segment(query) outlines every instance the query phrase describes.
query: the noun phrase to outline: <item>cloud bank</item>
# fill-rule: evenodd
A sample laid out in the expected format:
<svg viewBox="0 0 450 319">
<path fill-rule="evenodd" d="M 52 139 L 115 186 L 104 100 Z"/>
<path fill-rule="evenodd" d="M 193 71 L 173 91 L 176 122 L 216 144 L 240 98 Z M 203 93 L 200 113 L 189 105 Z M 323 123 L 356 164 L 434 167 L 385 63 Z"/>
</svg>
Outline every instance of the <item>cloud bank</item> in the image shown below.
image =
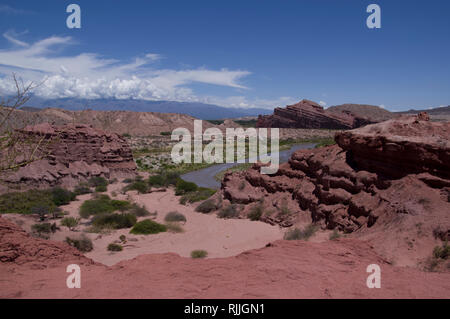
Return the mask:
<svg viewBox="0 0 450 319">
<path fill-rule="evenodd" d="M 35 90 L 35 94 L 44 98 L 58 98 L 71 97 L 92 99 L 101 98 L 189 101 L 211 103 L 231 107 L 247 108 L 252 107 L 259 107 L 272 108 L 280 103 L 290 102 L 294 99 L 283 97 L 276 101 L 256 99 L 250 100 L 243 96 L 235 96 L 223 98 L 208 96 L 198 96 L 188 85 L 194 83 L 202 83 L 238 89 L 248 89 L 239 81 L 252 73 L 245 70 L 231 70 L 224 68 L 217 70 L 213 70 L 205 68 L 195 68 L 178 70 L 168 69 L 159 69 L 155 67 L 155 62 L 163 58 L 160 54 L 149 52 L 130 61 L 122 61 L 115 59 L 107 58 L 95 53 L 83 53 L 76 55 L 57 55 L 58 49 L 75 44 L 74 40 L 70 37 L 53 36 L 31 43 L 26 43 L 18 38 L 23 35 L 10 30 L 2 34 L 11 44 L 12 48 L 0 50 L 0 94 L 13 92 L 14 88 L 10 76 L 13 71 L 24 80 L 42 84 Z"/>
</svg>

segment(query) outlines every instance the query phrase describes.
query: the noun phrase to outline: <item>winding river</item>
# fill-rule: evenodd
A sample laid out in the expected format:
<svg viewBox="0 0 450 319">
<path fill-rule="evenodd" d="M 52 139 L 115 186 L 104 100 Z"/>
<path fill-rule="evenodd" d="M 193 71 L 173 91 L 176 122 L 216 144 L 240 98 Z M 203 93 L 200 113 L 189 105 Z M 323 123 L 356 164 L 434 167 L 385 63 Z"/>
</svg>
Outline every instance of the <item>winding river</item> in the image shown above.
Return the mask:
<svg viewBox="0 0 450 319">
<path fill-rule="evenodd" d="M 197 183 L 196 184 L 201 187 L 206 187 L 214 189 L 220 188 L 220 183 L 214 178 L 217 174 L 234 166 L 241 163 L 221 163 L 202 169 L 190 172 L 185 174 L 180 177 L 186 181 Z M 279 155 L 280 163 L 287 162 L 290 157 L 292 153 L 298 150 L 312 148 L 316 145 L 312 143 L 307 143 L 305 144 L 294 144 L 291 148 L 286 150 L 280 151 Z"/>
</svg>

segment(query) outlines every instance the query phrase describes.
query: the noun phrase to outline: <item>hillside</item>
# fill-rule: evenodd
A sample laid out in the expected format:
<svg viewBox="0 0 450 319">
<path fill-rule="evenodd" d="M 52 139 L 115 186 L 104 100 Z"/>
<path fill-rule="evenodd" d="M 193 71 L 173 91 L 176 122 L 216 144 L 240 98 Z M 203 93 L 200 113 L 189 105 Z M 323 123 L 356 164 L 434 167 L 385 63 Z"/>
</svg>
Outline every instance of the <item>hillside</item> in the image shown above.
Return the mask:
<svg viewBox="0 0 450 319">
<path fill-rule="evenodd" d="M 233 118 L 249 116 L 256 116 L 260 114 L 269 114 L 271 110 L 256 108 L 231 108 L 210 104 L 195 102 L 159 101 L 138 100 L 130 99 L 83 99 L 71 98 L 49 99 L 43 99 L 33 96 L 27 104 L 29 110 L 37 108 L 58 108 L 75 111 L 91 109 L 99 111 L 119 111 L 152 112 L 181 113 L 201 119 L 214 119 Z"/>
<path fill-rule="evenodd" d="M 161 132 L 167 132 L 179 127 L 187 128 L 192 131 L 195 118 L 189 115 L 174 113 L 141 112 L 123 111 L 97 111 L 92 110 L 74 111 L 53 108 L 50 108 L 32 112 L 20 110 L 15 110 L 8 121 L 8 127 L 19 128 L 32 124 L 37 124 L 45 122 L 57 125 L 61 125 L 69 123 L 81 123 L 91 125 L 95 128 L 112 132 L 119 134 L 127 134 L 139 136 L 160 135 Z M 213 127 L 214 125 L 204 120 L 202 128 Z M 0 109 L 0 113 L 6 111 Z"/>
<path fill-rule="evenodd" d="M 337 114 L 341 114 L 343 112 L 349 112 L 355 116 L 369 119 L 372 122 L 379 122 L 391 119 L 397 116 L 393 113 L 378 106 L 371 105 L 355 104 L 341 104 L 343 105 L 338 105 L 327 108 L 327 111 Z"/>
</svg>

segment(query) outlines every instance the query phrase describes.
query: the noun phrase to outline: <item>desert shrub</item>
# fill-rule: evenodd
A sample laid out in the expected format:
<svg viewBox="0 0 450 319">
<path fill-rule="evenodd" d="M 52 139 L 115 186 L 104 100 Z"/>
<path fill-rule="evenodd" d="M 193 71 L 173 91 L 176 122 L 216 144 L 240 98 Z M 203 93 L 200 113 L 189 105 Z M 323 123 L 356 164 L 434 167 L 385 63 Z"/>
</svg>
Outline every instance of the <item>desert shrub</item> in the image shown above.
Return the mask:
<svg viewBox="0 0 450 319">
<path fill-rule="evenodd" d="M 148 181 L 149 185 L 158 187 L 165 186 L 166 186 L 166 181 L 163 175 L 159 175 L 159 174 L 157 175 L 153 175 L 149 177 Z"/>
<path fill-rule="evenodd" d="M 203 213 L 209 213 L 217 209 L 217 207 L 214 200 L 210 199 L 207 200 L 203 202 L 195 208 L 195 211 Z"/>
<path fill-rule="evenodd" d="M 186 217 L 182 214 L 175 211 L 167 213 L 164 219 L 167 222 L 186 222 Z"/>
<path fill-rule="evenodd" d="M 167 231 L 174 233 L 179 233 L 184 232 L 184 229 L 177 223 L 173 222 L 169 222 L 165 224 Z"/>
<path fill-rule="evenodd" d="M 76 194 L 65 189 L 58 187 L 54 187 L 56 188 L 51 189 L 52 200 L 56 206 L 66 205 L 68 204 L 76 198 Z"/>
<path fill-rule="evenodd" d="M 65 218 L 61 220 L 61 225 L 67 227 L 71 230 L 78 225 L 78 220 L 76 218 L 72 217 L 65 217 Z"/>
<path fill-rule="evenodd" d="M 149 187 L 147 183 L 145 181 L 141 180 L 136 180 L 134 181 L 126 186 L 125 186 L 123 190 L 126 191 L 135 190 L 142 194 L 146 193 L 149 191 Z"/>
<path fill-rule="evenodd" d="M 129 228 L 136 224 L 137 219 L 135 215 L 130 213 L 121 214 L 113 213 L 108 213 L 106 214 L 102 214 L 94 216 L 92 220 L 92 225 L 99 228 L 106 227 L 116 229 Z"/>
<path fill-rule="evenodd" d="M 88 183 L 91 187 L 106 186 L 108 185 L 108 181 L 103 177 L 97 176 L 92 176 L 88 181 Z"/>
<path fill-rule="evenodd" d="M 74 200 L 76 195 L 73 193 L 61 188 L 52 188 L 54 189 L 40 190 L 31 190 L 23 192 L 13 192 L 0 195 L 0 212 L 5 213 L 32 214 L 32 207 L 48 207 L 50 214 L 56 206 L 68 204 L 70 201 Z"/>
<path fill-rule="evenodd" d="M 194 258 L 203 258 L 207 257 L 208 254 L 207 251 L 203 250 L 195 250 L 191 252 L 191 257 Z"/>
<path fill-rule="evenodd" d="M 164 136 L 168 136 L 171 135 L 171 132 L 167 131 L 162 131 L 164 132 L 160 132 L 160 135 Z"/>
<path fill-rule="evenodd" d="M 330 233 L 329 239 L 331 240 L 335 240 L 341 237 L 341 236 L 337 230 L 335 228 L 331 234 Z"/>
<path fill-rule="evenodd" d="M 178 179 L 178 180 L 176 184 L 175 195 L 181 195 L 185 194 L 189 192 L 193 192 L 197 190 L 198 188 L 198 186 L 194 183 L 185 181 L 182 179 Z"/>
<path fill-rule="evenodd" d="M 96 186 L 95 189 L 96 192 L 106 192 L 107 190 L 107 186 L 103 185 L 98 185 L 100 186 Z"/>
<path fill-rule="evenodd" d="M 127 178 L 122 181 L 122 182 L 126 184 L 127 184 L 131 183 L 135 180 L 131 178 Z"/>
<path fill-rule="evenodd" d="M 167 227 L 166 226 L 153 221 L 149 219 L 147 219 L 136 223 L 131 230 L 130 233 L 135 234 L 141 234 L 145 235 L 150 234 L 154 234 L 167 231 Z"/>
<path fill-rule="evenodd" d="M 116 210 L 123 212 L 129 210 L 132 206 L 130 203 L 130 202 L 123 200 L 111 200 L 110 202 L 113 208 Z"/>
<path fill-rule="evenodd" d="M 315 148 L 318 148 L 332 145 L 336 144 L 334 138 L 330 137 L 329 138 L 325 138 L 321 140 L 316 143 Z"/>
<path fill-rule="evenodd" d="M 109 213 L 114 211 L 115 209 L 113 205 L 112 206 L 111 201 L 108 195 L 100 195 L 95 198 L 90 200 L 86 200 L 80 207 L 79 213 L 82 218 L 87 218 L 91 215 L 94 215 L 102 213 Z"/>
<path fill-rule="evenodd" d="M 259 221 L 262 216 L 264 212 L 263 205 L 261 204 L 259 204 L 251 208 L 250 212 L 248 214 L 248 218 L 253 221 Z"/>
<path fill-rule="evenodd" d="M 92 191 L 90 187 L 85 183 L 81 183 L 74 188 L 74 193 L 77 195 L 82 195 L 92 193 Z"/>
<path fill-rule="evenodd" d="M 440 247 L 441 246 L 436 246 L 433 251 L 433 257 L 436 259 L 448 259 L 448 258 L 450 255 L 450 245 L 446 242 Z"/>
<path fill-rule="evenodd" d="M 124 133 L 123 132 L 122 137 L 126 138 L 130 138 L 132 136 L 128 133 Z"/>
<path fill-rule="evenodd" d="M 307 226 L 306 226 L 303 230 L 296 228 L 290 230 L 285 233 L 284 238 L 286 240 L 307 240 L 317 231 L 317 227 L 315 225 L 311 224 Z"/>
<path fill-rule="evenodd" d="M 128 212 L 133 214 L 138 217 L 142 217 L 150 215 L 150 213 L 144 206 L 140 206 L 136 204 L 132 204 L 131 208 L 128 211 Z"/>
<path fill-rule="evenodd" d="M 184 194 L 180 199 L 180 203 L 184 205 L 184 204 L 188 203 L 186 202 L 192 203 L 208 199 L 210 197 L 214 194 L 215 194 L 216 190 L 211 189 L 202 187 L 200 187 L 195 191 L 189 192 Z"/>
<path fill-rule="evenodd" d="M 50 234 L 48 233 L 53 233 L 56 231 L 57 227 L 55 223 L 51 224 L 52 223 L 39 223 L 32 225 L 31 229 L 33 230 L 31 231 L 38 233 L 38 234 L 43 233 Z"/>
<path fill-rule="evenodd" d="M 95 215 L 105 213 L 111 213 L 115 211 L 125 211 L 130 209 L 131 205 L 128 201 L 118 200 L 111 200 L 108 195 L 103 194 L 97 196 L 90 200 L 86 200 L 81 206 L 79 211 L 81 218 L 87 218 L 92 215 Z"/>
<path fill-rule="evenodd" d="M 31 214 L 33 214 L 38 215 L 40 220 L 43 221 L 44 221 L 47 216 L 52 212 L 50 211 L 56 208 L 42 205 L 38 205 L 31 208 Z"/>
<path fill-rule="evenodd" d="M 122 235 L 119 236 L 119 240 L 122 242 L 125 242 L 126 240 L 126 236 L 122 234 Z"/>
<path fill-rule="evenodd" d="M 233 205 L 229 205 L 221 209 L 217 215 L 220 218 L 235 218 L 239 216 L 239 213 L 235 204 L 231 204 Z"/>
<path fill-rule="evenodd" d="M 66 238 L 66 243 L 67 243 L 82 252 L 88 252 L 92 251 L 93 247 L 92 241 L 88 238 L 85 236 L 83 235 L 79 238 L 75 238 L 75 239 L 67 237 Z"/>
<path fill-rule="evenodd" d="M 124 248 L 120 245 L 115 243 L 111 243 L 107 246 L 107 250 L 110 251 L 116 252 L 118 251 L 122 251 L 123 249 Z"/>
</svg>

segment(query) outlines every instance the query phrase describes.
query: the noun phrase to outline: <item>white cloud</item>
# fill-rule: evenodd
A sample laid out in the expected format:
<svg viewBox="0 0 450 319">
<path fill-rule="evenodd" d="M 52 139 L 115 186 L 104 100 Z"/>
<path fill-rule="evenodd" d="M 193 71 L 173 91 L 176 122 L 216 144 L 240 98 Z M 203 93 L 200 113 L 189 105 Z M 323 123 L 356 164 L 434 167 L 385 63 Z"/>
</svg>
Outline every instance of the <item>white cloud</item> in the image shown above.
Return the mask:
<svg viewBox="0 0 450 319">
<path fill-rule="evenodd" d="M 382 104 L 378 106 L 381 107 L 379 108 L 386 109 L 385 105 L 383 104 Z"/>
<path fill-rule="evenodd" d="M 323 101 L 319 101 L 319 103 L 318 104 L 325 108 L 327 105 L 327 103 Z"/>
<path fill-rule="evenodd" d="M 39 84 L 45 78 L 45 82 L 34 91 L 38 96 L 49 98 L 74 97 L 83 98 L 129 98 L 155 100 L 202 101 L 209 98 L 196 96 L 188 85 L 195 82 L 234 88 L 245 89 L 244 85 L 238 81 L 251 73 L 244 70 L 229 70 L 225 68 L 218 70 L 212 70 L 204 68 L 176 70 L 170 69 L 155 69 L 153 63 L 163 58 L 160 54 L 148 53 L 126 62 L 104 57 L 94 53 L 83 53 L 76 55 L 62 55 L 56 56 L 55 48 L 74 44 L 72 37 L 62 37 L 54 36 L 29 44 L 17 39 L 17 34 L 12 32 L 6 32 L 2 35 L 15 45 L 13 49 L 0 50 L 0 84 L 0 91 L 12 92 L 14 88 L 10 78 L 11 72 L 15 72 L 26 81 L 33 81 Z"/>
<path fill-rule="evenodd" d="M 17 39 L 18 36 L 21 36 L 12 30 L 9 30 L 4 33 L 3 34 L 3 35 L 7 40 L 16 45 L 23 47 L 27 47 L 28 45 L 28 44 L 24 42 Z M 26 33 L 25 31 L 24 33 Z"/>
<path fill-rule="evenodd" d="M 23 14 L 28 12 L 20 9 L 18 9 L 14 8 L 8 5 L 0 5 L 0 13 L 13 14 Z"/>
</svg>

